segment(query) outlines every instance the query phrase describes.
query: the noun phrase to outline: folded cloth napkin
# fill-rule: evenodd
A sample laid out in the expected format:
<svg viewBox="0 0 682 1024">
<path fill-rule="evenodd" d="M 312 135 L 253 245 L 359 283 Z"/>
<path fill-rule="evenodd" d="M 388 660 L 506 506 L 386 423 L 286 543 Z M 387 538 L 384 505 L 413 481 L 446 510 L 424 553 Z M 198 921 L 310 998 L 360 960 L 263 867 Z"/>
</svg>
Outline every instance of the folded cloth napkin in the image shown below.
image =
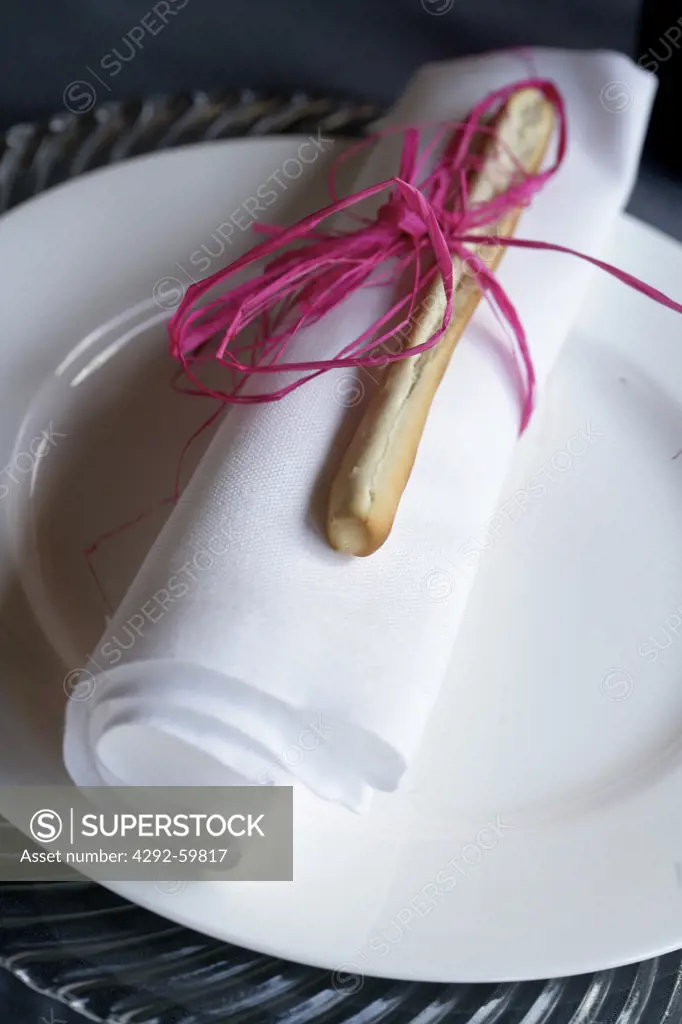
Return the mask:
<svg viewBox="0 0 682 1024">
<path fill-rule="evenodd" d="M 520 415 L 518 388 L 509 369 L 509 337 L 483 302 L 455 354 L 434 402 L 417 459 L 390 540 L 373 556 L 360 560 L 331 551 L 315 525 L 310 505 L 341 424 L 369 377 L 339 369 L 320 376 L 278 403 L 232 407 L 92 656 L 98 674 L 91 699 L 67 702 L 65 765 L 77 785 L 303 783 L 323 797 L 362 811 L 374 789 L 393 791 L 416 752 L 443 679 L 471 585 L 473 569 L 457 574 L 467 543 L 492 512 L 517 439 Z M 415 76 L 385 124 L 462 119 L 483 95 L 527 76 L 529 58 L 537 75 L 554 80 L 566 100 L 570 148 L 563 168 L 522 216 L 517 236 L 554 242 L 597 256 L 633 184 L 654 91 L 654 79 L 620 54 L 541 50 L 502 53 L 427 66 Z M 541 388 L 597 270 L 569 255 L 511 249 L 498 273 L 525 326 Z M 367 288 L 301 337 L 297 354 L 332 355 L 360 333 L 379 313 L 386 294 Z M 358 189 L 396 173 L 394 136 L 377 142 L 357 182 Z"/>
</svg>

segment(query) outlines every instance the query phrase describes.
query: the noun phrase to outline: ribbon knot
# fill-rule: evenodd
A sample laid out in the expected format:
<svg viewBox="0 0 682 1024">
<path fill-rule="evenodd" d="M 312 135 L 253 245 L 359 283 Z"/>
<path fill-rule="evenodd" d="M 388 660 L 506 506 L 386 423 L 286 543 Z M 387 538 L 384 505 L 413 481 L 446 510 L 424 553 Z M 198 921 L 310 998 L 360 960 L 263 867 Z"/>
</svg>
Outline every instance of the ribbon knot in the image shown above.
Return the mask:
<svg viewBox="0 0 682 1024">
<path fill-rule="evenodd" d="M 387 227 L 393 237 L 401 234 L 407 236 L 415 241 L 421 241 L 428 236 L 428 228 L 423 216 L 417 211 L 409 207 L 407 201 L 401 193 L 387 201 L 377 210 L 377 220 L 379 224 Z"/>
</svg>

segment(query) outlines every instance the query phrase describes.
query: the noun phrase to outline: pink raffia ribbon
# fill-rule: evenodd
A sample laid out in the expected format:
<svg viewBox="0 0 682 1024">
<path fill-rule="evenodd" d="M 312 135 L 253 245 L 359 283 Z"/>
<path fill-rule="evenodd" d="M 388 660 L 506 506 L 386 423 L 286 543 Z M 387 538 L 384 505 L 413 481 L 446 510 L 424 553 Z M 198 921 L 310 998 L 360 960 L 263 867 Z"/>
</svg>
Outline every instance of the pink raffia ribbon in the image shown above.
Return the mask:
<svg viewBox="0 0 682 1024">
<path fill-rule="evenodd" d="M 431 140 L 420 149 L 421 131 L 417 128 L 398 129 L 405 133 L 398 175 L 340 200 L 336 196 L 334 183 L 335 165 L 330 173 L 331 204 L 286 229 L 260 225 L 254 228 L 270 236 L 231 264 L 189 288 L 169 324 L 170 351 L 195 386 L 184 391 L 213 397 L 224 403 L 256 403 L 279 400 L 314 377 L 333 368 L 385 366 L 389 362 L 416 355 L 438 344 L 451 318 L 454 288 L 452 256 L 464 260 L 496 314 L 507 324 L 524 371 L 520 430 L 524 431 L 534 407 L 535 373 L 524 330 L 512 301 L 483 261 L 473 258 L 467 244 L 508 246 L 564 252 L 589 262 L 660 303 L 682 313 L 682 306 L 629 274 L 593 257 L 551 243 L 480 233 L 486 225 L 496 225 L 507 212 L 528 204 L 561 167 L 567 147 L 566 115 L 562 97 L 553 82 L 533 76 L 491 93 L 476 105 L 464 123 L 440 125 Z M 511 95 L 522 88 L 535 88 L 554 106 L 558 125 L 557 155 L 549 168 L 532 176 L 520 167 L 507 191 L 483 203 L 469 203 L 470 179 L 481 161 L 471 144 L 482 135 L 495 135 L 494 118 Z M 296 333 L 319 322 L 358 289 L 402 280 L 404 274 L 413 281 L 410 289 L 381 316 L 331 358 L 303 361 L 286 358 Z M 387 353 L 379 348 L 410 324 L 418 299 L 440 273 L 447 301 L 442 324 L 424 344 Z M 350 213 L 354 227 L 321 229 L 323 221 L 389 189 L 389 196 L 372 218 Z M 242 394 L 244 384 L 252 375 L 291 372 L 293 380 L 276 390 Z M 194 370 L 207 361 L 229 369 L 230 391 L 212 389 L 198 379 Z M 423 170 L 443 141 L 442 152 L 429 172 Z M 229 286 L 209 301 L 199 301 L 217 286 Z M 243 332 L 252 324 L 257 328 L 246 343 Z M 233 279 L 249 268 L 253 275 L 239 282 Z M 254 276 L 255 265 L 264 261 L 261 272 Z M 344 159 L 359 149 L 358 145 L 345 152 Z"/>
</svg>

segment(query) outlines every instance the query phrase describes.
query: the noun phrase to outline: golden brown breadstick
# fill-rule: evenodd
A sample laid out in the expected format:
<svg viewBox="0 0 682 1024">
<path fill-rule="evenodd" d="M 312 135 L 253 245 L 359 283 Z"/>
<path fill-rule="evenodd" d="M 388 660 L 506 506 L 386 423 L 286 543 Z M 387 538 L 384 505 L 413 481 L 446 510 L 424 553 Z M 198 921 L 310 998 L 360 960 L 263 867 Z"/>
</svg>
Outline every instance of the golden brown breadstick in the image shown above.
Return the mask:
<svg viewBox="0 0 682 1024">
<path fill-rule="evenodd" d="M 464 261 L 453 257 L 453 311 L 448 328 L 437 346 L 413 357 L 391 363 L 383 383 L 372 397 L 334 478 L 331 489 L 327 521 L 327 536 L 333 548 L 362 557 L 374 553 L 387 539 L 415 459 L 430 406 L 456 344 L 467 325 L 482 295 Z M 508 189 L 519 169 L 509 155 L 510 150 L 524 169 L 532 174 L 539 170 L 551 138 L 554 121 L 553 107 L 537 89 L 522 89 L 512 95 L 496 119 L 497 136 L 506 146 L 499 146 L 492 137 L 483 146 L 483 159 L 471 185 L 470 202 L 484 202 Z M 439 276 L 424 304 L 428 308 L 409 336 L 407 347 L 417 346 L 428 340 L 442 324 L 446 302 L 442 281 Z M 484 226 L 469 233 L 511 235 L 522 210 L 517 208 L 504 215 L 497 224 Z M 470 243 L 466 246 L 493 271 L 498 265 L 505 247 Z"/>
</svg>

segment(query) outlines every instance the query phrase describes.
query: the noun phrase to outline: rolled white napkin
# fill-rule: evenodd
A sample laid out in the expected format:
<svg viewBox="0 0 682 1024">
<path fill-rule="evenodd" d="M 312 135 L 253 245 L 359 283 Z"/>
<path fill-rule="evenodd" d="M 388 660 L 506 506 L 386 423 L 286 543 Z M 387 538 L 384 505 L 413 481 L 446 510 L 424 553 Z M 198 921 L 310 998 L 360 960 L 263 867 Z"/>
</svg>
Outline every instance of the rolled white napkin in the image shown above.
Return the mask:
<svg viewBox="0 0 682 1024">
<path fill-rule="evenodd" d="M 329 452 L 358 386 L 346 370 L 324 374 L 278 403 L 231 409 L 92 657 L 102 671 L 90 700 L 68 702 L 64 761 L 76 784 L 221 784 L 300 781 L 322 796 L 361 811 L 373 789 L 394 790 L 418 747 L 450 657 L 474 573 L 456 574 L 468 542 L 493 510 L 518 435 L 519 395 L 509 371 L 508 338 L 483 303 L 455 353 L 435 400 L 391 537 L 375 555 L 360 560 L 333 552 L 311 522 L 310 503 Z M 570 146 L 564 167 L 521 218 L 517 236 L 554 242 L 597 255 L 633 184 L 654 91 L 654 79 L 620 54 L 532 50 L 536 74 L 553 79 L 566 99 Z M 555 253 L 509 250 L 498 273 L 525 327 L 541 387 L 596 271 L 577 259 Z M 487 93 L 529 75 L 523 59 L 512 51 L 429 66 L 417 73 L 387 123 L 461 119 Z M 377 316 L 386 295 L 370 290 L 352 299 L 300 340 L 306 350 L 327 354 L 337 351 Z M 358 182 L 359 187 L 395 173 L 395 139 L 378 142 Z"/>
</svg>

